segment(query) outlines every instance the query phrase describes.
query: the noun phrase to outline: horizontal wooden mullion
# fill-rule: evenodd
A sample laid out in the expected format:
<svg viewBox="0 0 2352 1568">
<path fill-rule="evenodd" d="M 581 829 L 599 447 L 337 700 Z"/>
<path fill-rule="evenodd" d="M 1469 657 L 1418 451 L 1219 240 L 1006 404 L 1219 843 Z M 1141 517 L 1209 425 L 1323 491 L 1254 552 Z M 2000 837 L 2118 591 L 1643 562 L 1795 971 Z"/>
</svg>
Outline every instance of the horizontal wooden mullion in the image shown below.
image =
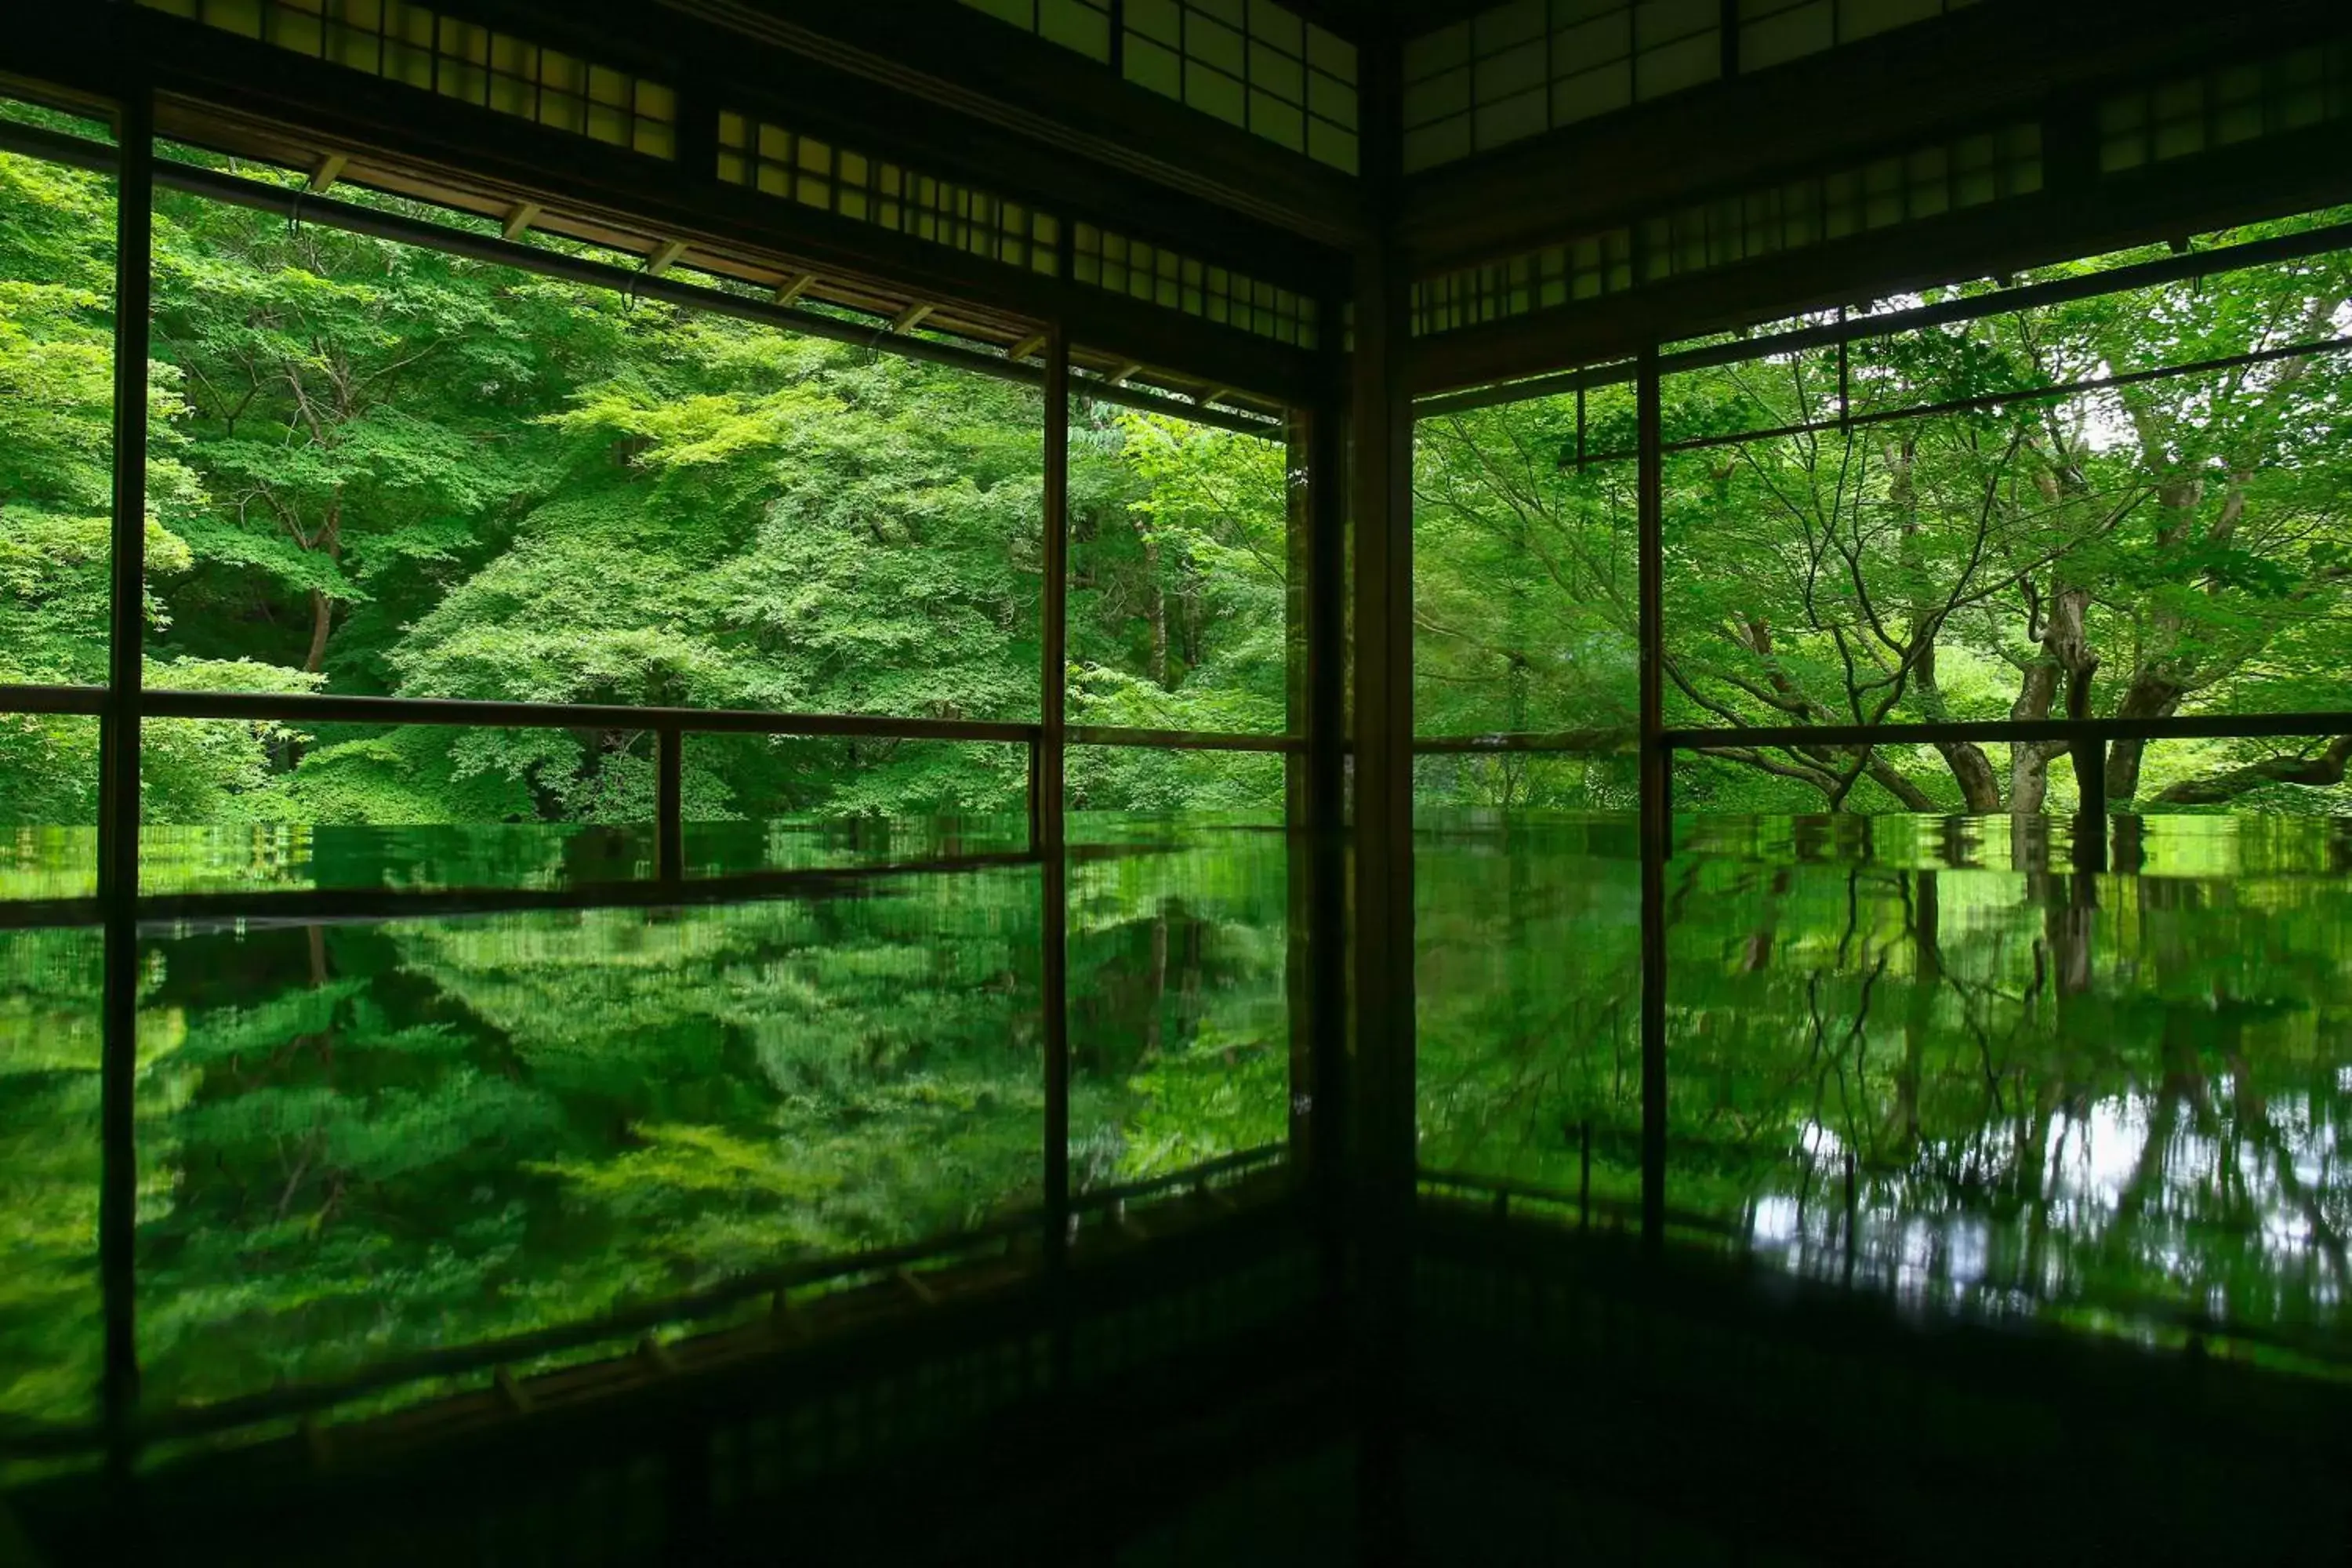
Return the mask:
<svg viewBox="0 0 2352 1568">
<path fill-rule="evenodd" d="M 677 729 L 683 731 L 860 737 L 1028 743 L 1040 733 L 1034 723 L 669 707 L 338 695 L 317 693 L 244 693 L 149 689 L 142 696 L 142 710 L 151 717 L 331 723 L 398 724 L 506 728 Z"/>
</svg>

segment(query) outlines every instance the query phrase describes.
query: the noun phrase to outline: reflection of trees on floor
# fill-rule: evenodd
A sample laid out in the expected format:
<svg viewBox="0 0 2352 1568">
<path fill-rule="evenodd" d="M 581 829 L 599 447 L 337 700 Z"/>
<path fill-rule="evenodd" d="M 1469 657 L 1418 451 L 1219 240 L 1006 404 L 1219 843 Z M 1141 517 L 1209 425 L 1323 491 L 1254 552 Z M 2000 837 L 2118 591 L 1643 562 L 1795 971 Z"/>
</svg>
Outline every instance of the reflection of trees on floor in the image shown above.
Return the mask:
<svg viewBox="0 0 2352 1568">
<path fill-rule="evenodd" d="M 2193 1316 L 2252 1330 L 2310 1326 L 2341 1308 L 2352 1209 L 2352 1012 L 2345 1005 L 2347 837 L 2332 822 L 2150 818 L 2131 827 L 2130 859 L 2158 870 L 2096 875 L 2049 869 L 2046 841 L 1991 825 L 1880 821 L 1875 847 L 1782 820 L 1694 821 L 1669 880 L 1668 1202 L 1676 1211 L 1725 1221 L 1795 1268 L 1878 1281 L 1922 1301 L 2030 1313 L 2046 1303 Z M 1491 993 L 1424 992 L 1423 1161 L 1574 1190 L 1579 1118 L 1613 1121 L 1631 1166 L 1639 1058 L 1622 1029 L 1587 1026 L 1629 1005 L 1639 974 L 1630 943 L 1612 969 L 1587 970 L 1592 925 L 1559 915 L 1564 899 L 1628 879 L 1631 865 L 1526 849 L 1517 874 L 1503 854 L 1424 854 L 1425 878 L 1454 888 L 1470 862 L 1488 892 L 1470 961 L 1508 976 Z M 2022 850 L 2010 868 L 1951 869 L 1938 863 L 1948 842 L 1984 839 Z M 1510 1032 L 1446 1032 L 1473 1005 Z M 1445 974 L 1463 953 L 1428 952 L 1424 973 Z"/>
<path fill-rule="evenodd" d="M 920 1241 L 1034 1209 L 1042 1194 L 1045 1082 L 1039 994 L 1040 870 L 1034 864 L 872 880 L 853 896 L 656 910 L 599 910 L 196 931 L 146 940 L 141 1013 L 139 1332 L 146 1397 L 158 1408 L 346 1374 L 420 1350 L 592 1319 L 790 1263 Z M 1284 1140 L 1288 1118 L 1285 840 L 1246 833 L 1209 849 L 1137 847 L 1077 856 L 1071 878 L 1075 1180 L 1082 1189 L 1128 1184 Z M 12 1348 L 5 1409 L 30 1419 L 88 1416 L 99 1363 L 95 1251 L 98 932 L 37 931 L 0 935 L 9 982 L 0 995 L 0 1163 L 14 1264 L 0 1292 L 0 1338 Z"/>
</svg>

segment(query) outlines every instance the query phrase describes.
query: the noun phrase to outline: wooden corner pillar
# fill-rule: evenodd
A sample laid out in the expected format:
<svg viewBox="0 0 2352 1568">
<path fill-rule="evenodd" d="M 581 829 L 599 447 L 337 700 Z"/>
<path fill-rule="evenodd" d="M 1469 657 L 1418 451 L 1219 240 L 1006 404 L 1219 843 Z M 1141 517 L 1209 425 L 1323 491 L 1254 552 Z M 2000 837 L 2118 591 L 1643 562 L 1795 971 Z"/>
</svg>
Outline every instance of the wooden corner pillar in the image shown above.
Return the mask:
<svg viewBox="0 0 2352 1568">
<path fill-rule="evenodd" d="M 1394 155 L 1401 55 L 1394 37 L 1363 51 L 1367 198 L 1378 239 L 1355 256 L 1352 352 L 1349 374 L 1349 534 L 1353 549 L 1353 917 L 1351 953 L 1355 997 L 1349 1050 L 1349 1231 L 1358 1291 L 1351 1340 L 1359 1419 L 1359 1485 L 1367 1562 L 1410 1561 L 1409 1521 L 1402 1510 L 1402 1413 L 1411 1394 L 1411 1237 L 1416 1179 L 1412 792 L 1412 417 L 1403 363 L 1410 325 L 1408 278 L 1389 234 L 1394 205 Z"/>
<path fill-rule="evenodd" d="M 1403 1220 L 1412 1205 L 1415 1166 L 1413 1097 L 1415 1047 L 1412 771 L 1412 693 L 1411 486 L 1412 429 L 1410 403 L 1399 372 L 1406 322 L 1406 286 L 1391 253 L 1374 251 L 1359 258 L 1350 385 L 1350 528 L 1355 556 L 1354 921 L 1353 960 L 1356 1002 L 1351 1056 L 1352 1184 L 1356 1203 L 1376 1226 Z"/>
</svg>

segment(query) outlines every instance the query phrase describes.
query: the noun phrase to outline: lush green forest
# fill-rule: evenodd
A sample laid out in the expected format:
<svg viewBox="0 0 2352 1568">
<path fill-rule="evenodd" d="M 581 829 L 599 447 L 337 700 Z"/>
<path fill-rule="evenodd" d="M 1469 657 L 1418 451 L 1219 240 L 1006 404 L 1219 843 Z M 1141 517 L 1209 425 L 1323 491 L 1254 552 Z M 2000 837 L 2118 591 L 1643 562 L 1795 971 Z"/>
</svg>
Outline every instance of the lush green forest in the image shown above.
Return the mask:
<svg viewBox="0 0 2352 1568">
<path fill-rule="evenodd" d="M 1907 418 L 1880 416 L 2352 336 L 2352 258 L 2337 253 L 1979 319 L 1670 374 L 1664 386 L 1665 663 L 1668 724 L 1693 727 L 2345 710 L 2352 700 L 2352 353 L 2341 350 Z M 1424 735 L 1517 730 L 1591 731 L 1588 761 L 1576 767 L 1492 760 L 1423 766 L 1431 784 L 1507 804 L 1629 805 L 1636 671 L 1634 407 L 1630 385 L 1594 387 L 1580 407 L 1572 394 L 1423 420 L 1416 454 L 1416 721 Z M 1676 792 L 1685 809 L 2028 813 L 2070 805 L 2074 783 L 2058 745 L 1722 749 L 1686 762 Z M 2343 812 L 2352 736 L 2322 735 L 2302 743 L 2118 742 L 2105 778 L 2111 805 L 2152 811 L 2213 805 Z M 1886 301 L 1896 308 L 1989 291 L 1990 281 Z M 2326 221 L 2324 215 L 2200 240 L 2229 243 Z M 2052 278 L 2088 275 L 2127 256 L 2047 269 Z"/>
<path fill-rule="evenodd" d="M 158 204 L 150 512 L 149 679 L 160 686 L 694 704 L 927 717 L 1026 718 L 1037 710 L 1041 405 L 1019 385 L 168 194 Z M 2343 707 L 2352 639 L 2345 354 L 2327 353 L 1879 424 L 1732 437 L 2328 340 L 2352 327 L 2352 260 L 2326 256 L 1930 329 L 1674 375 L 1666 386 L 1668 440 L 1725 440 L 1671 458 L 1667 476 L 1669 721 L 1716 724 L 2251 712 Z M 1416 452 L 1417 727 L 1426 734 L 1524 729 L 1590 732 L 1580 763 L 1423 761 L 1431 803 L 1623 806 L 1635 686 L 1631 389 L 1574 398 L 1552 397 L 1423 421 Z M 1275 732 L 1286 723 L 1286 474 L 1280 443 L 1085 405 L 1073 432 L 1071 712 L 1076 721 Z M 103 179 L 14 157 L 0 164 L 0 679 L 89 683 L 103 674 L 111 197 Z M 146 810 L 157 824 L 643 822 L 651 811 L 647 732 L 442 732 L 158 722 L 148 739 Z M 1003 812 L 1023 797 L 1018 751 L 971 744 L 701 738 L 688 757 L 687 815 L 702 819 Z M 1717 751 L 1685 764 L 1686 806 L 2033 813 L 2073 784 L 2050 746 Z M 2113 803 L 2335 810 L 2352 737 L 2296 743 L 2119 743 L 2105 781 Z M 1075 807 L 1273 811 L 1279 766 L 1103 749 L 1073 759 Z M 89 819 L 94 724 L 16 719 L 0 733 L 0 802 L 19 824 Z"/>
<path fill-rule="evenodd" d="M 1038 712 L 1042 401 L 1019 384 L 165 193 L 156 209 L 150 477 L 148 682 L 158 687 L 692 705 L 923 718 L 1032 719 Z M 1076 722 L 1280 732 L 1286 723 L 1286 453 L 1280 442 L 1082 402 L 1073 432 L 1070 713 Z M 0 161 L 0 681 L 95 683 L 104 675 L 112 197 L 102 178 L 11 157 Z M 448 731 L 160 721 L 146 740 L 144 809 L 154 824 L 642 822 L 652 815 L 651 732 Z M 1021 810 L 1026 773 L 1017 748 L 942 742 L 698 738 L 686 761 L 689 818 L 908 816 Z M 1097 753 L 1072 770 L 1075 808 L 1279 808 L 1279 765 L 1220 770 L 1161 753 Z M 19 824 L 90 821 L 95 803 L 89 721 L 16 720 L 0 739 L 0 812 Z"/>
</svg>

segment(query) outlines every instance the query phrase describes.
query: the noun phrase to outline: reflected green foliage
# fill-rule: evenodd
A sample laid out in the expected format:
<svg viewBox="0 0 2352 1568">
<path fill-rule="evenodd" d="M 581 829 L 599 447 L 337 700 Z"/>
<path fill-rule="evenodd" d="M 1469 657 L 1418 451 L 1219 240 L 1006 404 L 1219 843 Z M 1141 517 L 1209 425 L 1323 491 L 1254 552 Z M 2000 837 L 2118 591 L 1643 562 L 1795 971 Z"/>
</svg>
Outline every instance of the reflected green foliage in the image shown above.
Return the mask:
<svg viewBox="0 0 2352 1568">
<path fill-rule="evenodd" d="M 1033 865 L 872 881 L 848 896 L 656 910 L 615 910 L 150 934 L 141 948 L 138 1316 L 145 1397 L 168 1406 L 336 1376 L 436 1346 L 587 1320 L 783 1263 L 939 1237 L 1035 1209 L 1042 1183 L 1045 1084 L 1039 995 L 1041 871 Z M 1089 1187 L 1148 1177 L 1286 1137 L 1289 1066 L 1286 841 L 1270 833 L 1172 849 L 1167 822 L 1104 822 L 1069 869 L 1075 1178 Z M 96 1267 L 100 943 L 95 931 L 0 937 L 0 1425 L 81 1421 L 91 1415 L 100 1356 Z M 385 846 L 369 830 L 315 828 L 299 847 L 367 886 L 383 879 L 358 863 L 371 848 L 427 866 L 463 844 Z M 811 864 L 851 865 L 877 847 L 835 828 L 793 847 Z M 504 829 L 478 854 L 520 864 Z"/>
<path fill-rule="evenodd" d="M 1424 1167 L 1534 1183 L 1572 1194 L 1580 1190 L 1582 1138 L 1591 1131 L 1593 1195 L 1631 1204 L 1640 1191 L 1640 879 L 1633 819 L 1599 814 L 1485 809 L 1430 815 L 1415 858 L 1418 1127 Z"/>
<path fill-rule="evenodd" d="M 142 1354 L 155 1398 L 199 1400 L 292 1376 L 324 1377 L 402 1351 L 594 1316 L 615 1304 L 669 1297 L 751 1268 L 965 1227 L 1034 1190 L 1042 1088 L 1035 1052 L 1034 873 L 971 878 L 866 900 L 645 914 L 614 911 L 182 939 L 161 945 L 150 1015 L 185 1034 L 145 1072 L 142 1152 L 149 1194 L 142 1231 Z"/>
<path fill-rule="evenodd" d="M 1072 1182 L 1082 1188 L 1161 1174 L 1223 1154 L 1282 1142 L 1286 1137 L 1291 1079 L 1291 1026 L 1288 1005 L 1290 844 L 1282 834 L 1203 831 L 1186 823 L 1079 821 L 1073 837 L 1147 839 L 1159 828 L 1167 848 L 1079 858 L 1069 885 L 1070 1037 L 1073 1058 Z"/>
<path fill-rule="evenodd" d="M 2352 1222 L 2352 840 L 2337 824 L 2293 819 L 2119 818 L 2110 875 L 2072 872 L 2065 838 L 2030 820 L 1690 817 L 1669 874 L 1667 1201 L 1672 1213 L 1800 1269 L 1891 1289 L 1910 1300 L 2140 1327 L 2168 1311 L 2289 1336 L 2332 1322 L 2344 1302 Z M 1423 1163 L 1576 1190 L 1578 1121 L 1594 1120 L 1596 1196 L 1638 1168 L 1637 879 L 1631 825 L 1528 814 L 1451 818 L 1424 837 L 1421 1098 Z"/>
<path fill-rule="evenodd" d="M 1713 727 L 2294 711 L 2352 708 L 2352 445 L 2347 353 L 2338 351 L 1841 428 L 1842 405 L 1861 419 L 2333 340 L 2352 327 L 2352 258 L 2336 254 L 1928 329 L 1671 375 L 1664 387 L 1666 722 Z M 1632 398 L 1623 386 L 1593 390 L 1582 413 L 1567 395 L 1423 421 L 1416 449 L 1417 724 L 1423 733 L 1516 730 L 1588 731 L 1597 762 L 1629 731 L 1635 698 L 1634 465 Z M 2066 805 L 2074 784 L 2059 745 L 1949 746 L 1717 748 L 1678 785 L 1684 804 L 1728 810 L 2036 812 Z M 2340 813 L 2352 736 L 2297 742 L 2116 743 L 2103 780 L 2110 802 L 2170 811 L 2222 805 Z M 1484 759 L 1423 783 L 1434 798 L 1480 804 L 1529 804 Z M 1555 805 L 1608 805 L 1626 764 L 1618 762 Z M 1980 294 L 1993 286 L 1970 282 L 1894 305 Z M 2324 220 L 2324 216 L 2221 236 L 2236 241 Z"/>
<path fill-rule="evenodd" d="M 593 1317 L 618 1304 L 660 1300 L 757 1268 L 954 1231 L 1034 1203 L 1042 1109 L 1035 972 L 1036 872 L 1022 869 L 883 888 L 869 898 L 646 913 L 615 910 L 180 938 L 156 944 L 147 1019 L 175 1045 L 151 1051 L 142 1087 L 142 1350 L 154 1398 L 208 1400 L 287 1378 L 329 1377 L 406 1351 Z"/>
<path fill-rule="evenodd" d="M 98 1272 L 100 946 L 95 930 L 0 931 L 0 1435 L 47 1420 L 85 1420 L 94 1414 L 103 1345 Z"/>
</svg>

